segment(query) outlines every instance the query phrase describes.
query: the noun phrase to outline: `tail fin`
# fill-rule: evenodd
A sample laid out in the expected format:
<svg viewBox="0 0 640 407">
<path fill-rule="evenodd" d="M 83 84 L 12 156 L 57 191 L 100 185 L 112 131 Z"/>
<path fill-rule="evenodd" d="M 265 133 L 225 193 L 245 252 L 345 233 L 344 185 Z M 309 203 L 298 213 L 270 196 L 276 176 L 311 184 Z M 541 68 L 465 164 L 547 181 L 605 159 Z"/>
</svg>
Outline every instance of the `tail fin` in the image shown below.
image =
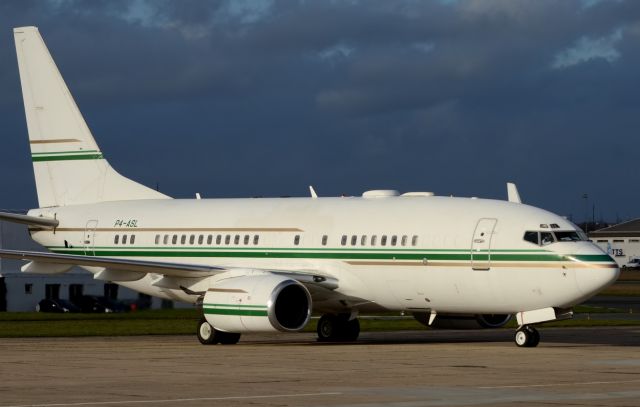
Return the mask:
<svg viewBox="0 0 640 407">
<path fill-rule="evenodd" d="M 40 207 L 61 206 L 119 200 L 160 199 L 169 197 L 122 176 L 114 170 L 104 158 L 36 27 L 21 27 L 14 29 L 14 33 L 25 111 L 39 204 Z"/>
</svg>

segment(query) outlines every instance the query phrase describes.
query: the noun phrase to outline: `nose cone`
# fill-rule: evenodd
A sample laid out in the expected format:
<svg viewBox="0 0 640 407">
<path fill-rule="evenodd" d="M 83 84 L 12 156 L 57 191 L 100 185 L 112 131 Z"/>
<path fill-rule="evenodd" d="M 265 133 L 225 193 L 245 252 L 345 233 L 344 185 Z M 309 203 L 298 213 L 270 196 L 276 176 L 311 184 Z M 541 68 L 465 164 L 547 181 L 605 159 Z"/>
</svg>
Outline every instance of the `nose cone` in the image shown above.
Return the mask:
<svg viewBox="0 0 640 407">
<path fill-rule="evenodd" d="M 602 264 L 601 267 L 595 268 L 585 268 L 576 270 L 576 279 L 578 287 L 586 299 L 596 294 L 615 282 L 619 278 L 620 271 L 616 263 L 612 261 L 609 265 Z"/>
<path fill-rule="evenodd" d="M 618 279 L 620 272 L 619 266 L 611 257 L 594 244 L 587 242 L 578 242 L 573 246 L 566 244 L 562 244 L 563 251 L 570 254 L 564 255 L 573 261 L 572 267 L 575 271 L 576 282 L 578 289 L 581 294 L 581 298 L 578 303 L 583 301 L 595 295 L 613 283 Z"/>
</svg>

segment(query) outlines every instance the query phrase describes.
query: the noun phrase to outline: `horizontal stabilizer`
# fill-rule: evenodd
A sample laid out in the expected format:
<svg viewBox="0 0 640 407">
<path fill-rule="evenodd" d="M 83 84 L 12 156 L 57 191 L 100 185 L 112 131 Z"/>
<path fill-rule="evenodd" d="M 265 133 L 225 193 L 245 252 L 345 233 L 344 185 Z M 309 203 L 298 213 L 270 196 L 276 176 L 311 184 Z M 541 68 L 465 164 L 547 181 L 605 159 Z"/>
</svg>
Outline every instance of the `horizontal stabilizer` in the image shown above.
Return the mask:
<svg viewBox="0 0 640 407">
<path fill-rule="evenodd" d="M 22 224 L 26 224 L 31 226 L 35 226 L 52 229 L 58 226 L 59 222 L 58 220 L 50 218 L 38 217 L 26 215 L 11 213 L 4 212 L 0 212 L 0 220 L 16 223 Z"/>
</svg>

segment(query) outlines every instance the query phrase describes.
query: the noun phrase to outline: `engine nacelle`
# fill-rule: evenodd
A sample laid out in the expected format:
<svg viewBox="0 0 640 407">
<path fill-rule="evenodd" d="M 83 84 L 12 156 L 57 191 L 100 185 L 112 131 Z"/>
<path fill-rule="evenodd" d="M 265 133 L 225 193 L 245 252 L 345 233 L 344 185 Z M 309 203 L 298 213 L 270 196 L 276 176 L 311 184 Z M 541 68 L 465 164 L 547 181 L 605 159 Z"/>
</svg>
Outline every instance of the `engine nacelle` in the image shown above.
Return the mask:
<svg viewBox="0 0 640 407">
<path fill-rule="evenodd" d="M 509 322 L 512 316 L 508 314 L 438 314 L 430 327 L 438 329 L 468 329 L 491 328 L 500 328 Z M 429 314 L 425 313 L 414 313 L 414 318 L 421 323 L 428 326 Z"/>
<path fill-rule="evenodd" d="M 238 333 L 257 332 L 293 332 L 302 330 L 309 321 L 312 308 L 311 296 L 305 286 L 293 279 L 272 274 L 235 277 L 223 280 L 217 283 L 205 293 L 203 304 L 203 310 L 206 319 L 214 328 L 221 331 Z"/>
</svg>

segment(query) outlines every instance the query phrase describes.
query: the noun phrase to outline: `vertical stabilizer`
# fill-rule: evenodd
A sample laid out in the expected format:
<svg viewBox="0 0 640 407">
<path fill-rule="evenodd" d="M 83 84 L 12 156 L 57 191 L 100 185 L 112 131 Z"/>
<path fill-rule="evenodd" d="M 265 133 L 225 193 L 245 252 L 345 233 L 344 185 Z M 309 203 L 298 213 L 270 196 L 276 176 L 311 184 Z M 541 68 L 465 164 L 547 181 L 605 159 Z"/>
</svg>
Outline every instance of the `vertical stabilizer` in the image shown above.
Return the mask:
<svg viewBox="0 0 640 407">
<path fill-rule="evenodd" d="M 14 29 L 14 34 L 30 145 L 38 197 L 40 207 L 61 206 L 119 200 L 169 198 L 164 195 L 122 176 L 115 171 L 104 158 L 36 27 L 21 27 Z"/>
</svg>

